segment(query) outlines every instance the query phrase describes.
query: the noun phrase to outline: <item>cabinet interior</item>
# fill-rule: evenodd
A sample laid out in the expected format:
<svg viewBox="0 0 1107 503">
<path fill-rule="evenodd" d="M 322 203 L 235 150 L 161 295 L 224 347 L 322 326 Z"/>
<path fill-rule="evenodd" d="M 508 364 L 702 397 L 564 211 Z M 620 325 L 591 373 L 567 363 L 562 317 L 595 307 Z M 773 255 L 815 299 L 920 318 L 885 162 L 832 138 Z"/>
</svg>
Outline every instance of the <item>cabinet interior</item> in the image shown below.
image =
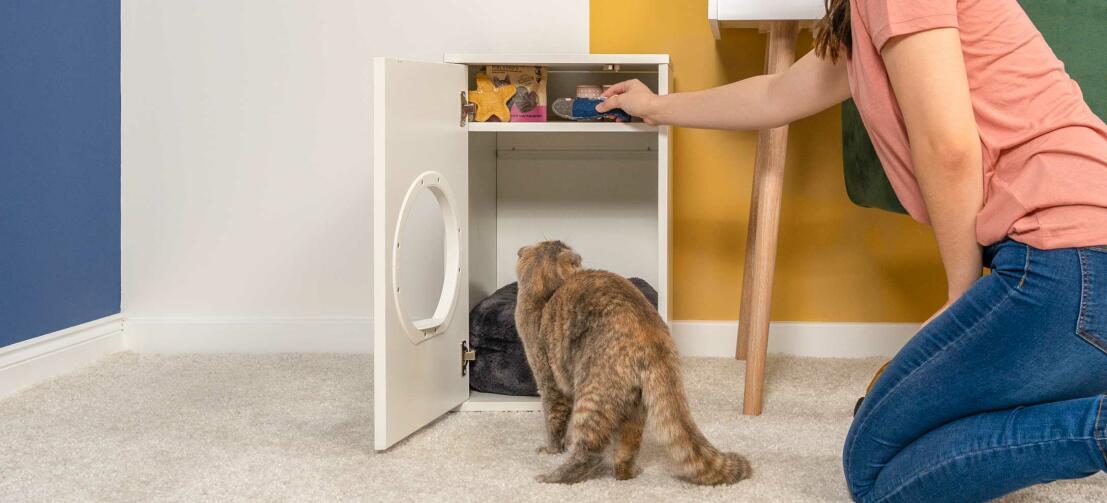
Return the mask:
<svg viewBox="0 0 1107 503">
<path fill-rule="evenodd" d="M 659 289 L 659 268 L 658 135 L 654 132 L 610 133 L 547 133 L 469 132 L 469 222 L 470 308 L 498 288 L 514 281 L 518 248 L 544 240 L 562 240 L 582 255 L 584 267 L 606 269 L 628 277 L 640 277 Z"/>
<path fill-rule="evenodd" d="M 576 86 L 588 84 L 597 85 L 611 85 L 625 80 L 638 79 L 656 93 L 658 89 L 658 78 L 657 65 L 635 64 L 609 65 L 593 64 L 562 64 L 558 65 L 540 65 L 546 67 L 548 72 L 547 93 L 547 106 L 551 105 L 555 99 L 575 96 Z M 476 75 L 484 71 L 486 65 L 470 64 L 468 68 L 468 89 L 476 89 Z M 547 115 L 547 122 L 567 122 L 550 111 Z"/>
</svg>

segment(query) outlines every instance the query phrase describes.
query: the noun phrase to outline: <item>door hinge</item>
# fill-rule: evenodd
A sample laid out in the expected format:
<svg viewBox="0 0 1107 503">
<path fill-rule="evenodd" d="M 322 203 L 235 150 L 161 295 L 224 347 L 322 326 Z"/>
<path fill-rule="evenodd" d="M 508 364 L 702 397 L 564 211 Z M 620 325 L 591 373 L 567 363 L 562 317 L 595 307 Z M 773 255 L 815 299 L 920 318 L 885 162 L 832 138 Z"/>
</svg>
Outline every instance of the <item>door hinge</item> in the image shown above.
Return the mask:
<svg viewBox="0 0 1107 503">
<path fill-rule="evenodd" d="M 467 375 L 467 369 L 470 362 L 476 360 L 476 351 L 469 348 L 468 343 L 464 341 L 461 344 L 461 375 L 463 376 Z"/>
<path fill-rule="evenodd" d="M 468 102 L 466 91 L 460 91 L 460 104 L 461 108 L 460 123 L 460 127 L 466 127 L 467 123 L 476 112 L 476 104 Z"/>
</svg>

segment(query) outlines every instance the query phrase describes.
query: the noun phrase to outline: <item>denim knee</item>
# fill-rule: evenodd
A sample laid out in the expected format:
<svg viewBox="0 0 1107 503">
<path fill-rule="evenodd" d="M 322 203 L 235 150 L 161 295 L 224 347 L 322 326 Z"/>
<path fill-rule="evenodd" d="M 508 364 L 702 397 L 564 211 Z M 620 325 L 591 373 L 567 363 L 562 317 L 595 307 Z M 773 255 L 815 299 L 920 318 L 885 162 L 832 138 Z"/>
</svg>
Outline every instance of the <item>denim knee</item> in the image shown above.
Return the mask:
<svg viewBox="0 0 1107 503">
<path fill-rule="evenodd" d="M 1101 471 L 1107 471 L 1107 394 L 1103 394 L 1099 398 L 1095 423 L 1093 434 L 1093 438 L 1099 450 L 1102 457 L 1102 464 L 1100 467 Z"/>
<path fill-rule="evenodd" d="M 854 439 L 855 432 L 851 431 L 847 439 L 843 451 L 843 471 L 847 485 L 847 489 L 853 501 L 863 501 L 863 499 L 869 492 L 875 483 L 875 479 L 866 478 L 863 471 L 857 469 L 858 463 L 864 463 L 859 455 L 857 450 L 851 449 Z"/>
</svg>

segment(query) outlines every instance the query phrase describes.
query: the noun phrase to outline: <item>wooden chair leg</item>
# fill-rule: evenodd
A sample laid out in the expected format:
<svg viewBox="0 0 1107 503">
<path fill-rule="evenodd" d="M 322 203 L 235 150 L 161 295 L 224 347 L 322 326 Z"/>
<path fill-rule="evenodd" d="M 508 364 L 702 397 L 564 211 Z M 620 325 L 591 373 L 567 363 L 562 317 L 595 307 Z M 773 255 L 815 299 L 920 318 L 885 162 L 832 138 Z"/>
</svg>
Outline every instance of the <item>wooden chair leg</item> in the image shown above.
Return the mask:
<svg viewBox="0 0 1107 503">
<path fill-rule="evenodd" d="M 746 360 L 746 373 L 743 403 L 743 413 L 747 415 L 761 415 L 765 364 L 776 253 L 788 129 L 787 125 L 759 132 L 744 269 L 736 358 Z M 795 43 L 799 23 L 792 21 L 771 23 L 766 59 L 768 74 L 782 72 L 795 61 Z"/>
</svg>

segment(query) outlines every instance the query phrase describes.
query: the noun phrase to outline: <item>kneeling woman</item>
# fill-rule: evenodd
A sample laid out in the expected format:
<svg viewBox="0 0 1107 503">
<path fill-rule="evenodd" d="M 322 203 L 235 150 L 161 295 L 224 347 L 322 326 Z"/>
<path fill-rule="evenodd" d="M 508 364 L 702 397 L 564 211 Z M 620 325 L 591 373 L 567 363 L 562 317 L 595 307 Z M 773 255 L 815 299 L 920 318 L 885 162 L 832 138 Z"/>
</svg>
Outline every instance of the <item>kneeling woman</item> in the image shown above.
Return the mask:
<svg viewBox="0 0 1107 503">
<path fill-rule="evenodd" d="M 755 77 L 713 89 L 658 97 L 636 80 L 612 86 L 600 111 L 619 107 L 652 123 L 723 129 L 762 129 L 786 124 L 853 97 L 897 196 L 912 216 L 933 228 L 947 276 L 949 300 L 890 363 L 858 410 L 844 446 L 844 467 L 849 490 L 856 501 L 972 501 L 992 498 L 1037 483 L 1088 476 L 1107 468 L 1107 292 L 1107 125 L 1088 108 L 1078 87 L 1015 0 L 829 0 L 827 17 L 816 27 L 816 48 L 782 74 Z M 981 278 L 984 265 L 993 273 Z"/>
</svg>

